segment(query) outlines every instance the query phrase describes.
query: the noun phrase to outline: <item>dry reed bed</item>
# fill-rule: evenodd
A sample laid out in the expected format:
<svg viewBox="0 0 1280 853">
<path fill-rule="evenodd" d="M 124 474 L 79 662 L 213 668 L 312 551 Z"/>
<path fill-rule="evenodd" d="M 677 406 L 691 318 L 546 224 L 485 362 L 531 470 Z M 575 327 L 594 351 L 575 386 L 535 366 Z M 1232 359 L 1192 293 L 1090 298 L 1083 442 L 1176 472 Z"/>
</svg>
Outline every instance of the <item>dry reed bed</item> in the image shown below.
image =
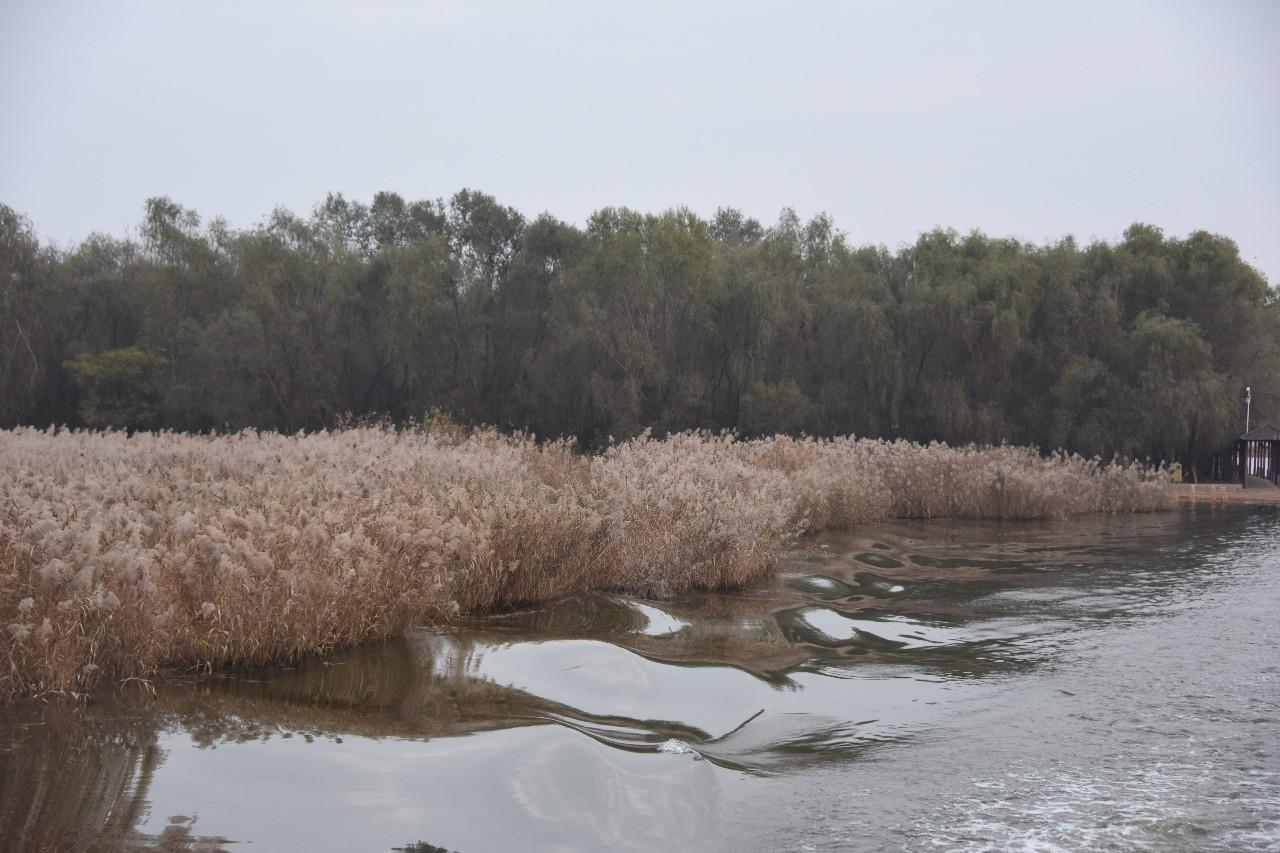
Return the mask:
<svg viewBox="0 0 1280 853">
<path fill-rule="evenodd" d="M 149 679 L 166 669 L 269 664 L 402 633 L 415 624 L 444 621 L 459 614 L 605 588 L 650 595 L 743 585 L 771 570 L 783 547 L 802 531 L 899 516 L 1039 518 L 1164 508 L 1170 502 L 1159 472 L 1013 448 L 954 448 L 861 440 L 770 439 L 744 442 L 700 433 L 630 440 L 591 458 L 575 454 L 567 443 L 538 443 L 524 436 L 361 427 L 303 436 L 248 432 L 218 436 L 15 430 L 0 434 L 0 702 L 55 693 L 83 693 L 101 680 Z"/>
</svg>

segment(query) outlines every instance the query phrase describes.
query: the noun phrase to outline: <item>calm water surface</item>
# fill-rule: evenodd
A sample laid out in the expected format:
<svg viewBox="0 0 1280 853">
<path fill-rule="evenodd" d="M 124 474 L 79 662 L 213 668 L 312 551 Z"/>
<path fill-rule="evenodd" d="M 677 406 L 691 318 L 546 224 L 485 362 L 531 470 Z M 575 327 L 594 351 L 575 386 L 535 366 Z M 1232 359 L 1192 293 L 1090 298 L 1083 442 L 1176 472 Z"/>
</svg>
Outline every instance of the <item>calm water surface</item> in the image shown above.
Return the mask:
<svg viewBox="0 0 1280 853">
<path fill-rule="evenodd" d="M 903 523 L 805 541 L 776 576 L 744 592 L 645 602 L 608 594 L 576 598 L 277 672 L 165 684 L 156 695 L 106 695 L 85 709 L 26 709 L 0 715 L 0 849 L 15 850 L 487 851 L 492 850 L 1280 850 L 1280 512 L 1256 510 L 1089 520 L 1060 524 Z"/>
</svg>

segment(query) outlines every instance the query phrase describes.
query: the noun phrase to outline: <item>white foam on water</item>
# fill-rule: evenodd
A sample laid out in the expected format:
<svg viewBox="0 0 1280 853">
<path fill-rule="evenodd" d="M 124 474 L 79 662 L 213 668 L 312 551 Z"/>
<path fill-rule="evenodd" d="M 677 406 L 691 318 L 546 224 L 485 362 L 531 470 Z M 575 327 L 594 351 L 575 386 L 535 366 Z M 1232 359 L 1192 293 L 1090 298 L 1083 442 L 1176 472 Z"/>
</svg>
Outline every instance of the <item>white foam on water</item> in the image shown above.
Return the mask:
<svg viewBox="0 0 1280 853">
<path fill-rule="evenodd" d="M 695 752 L 686 742 L 673 738 L 666 741 L 659 745 L 658 751 L 662 753 L 677 754 L 689 754 Z"/>
<path fill-rule="evenodd" d="M 1203 850 L 1280 850 L 1280 800 L 1265 782 L 1254 799 L 1243 798 L 1239 789 L 1215 804 L 1199 786 L 1206 768 L 1193 764 L 1161 763 L 1120 773 L 1067 770 L 1057 773 L 1007 773 L 1005 781 L 975 780 L 976 794 L 956 799 L 915 826 L 911 834 L 921 845 L 934 849 L 973 851 L 1032 851 L 1039 853 L 1093 849 L 1144 851 L 1178 848 L 1197 836 Z M 1254 829 L 1220 834 L 1212 831 L 1220 805 L 1246 809 L 1256 821 Z"/>
</svg>

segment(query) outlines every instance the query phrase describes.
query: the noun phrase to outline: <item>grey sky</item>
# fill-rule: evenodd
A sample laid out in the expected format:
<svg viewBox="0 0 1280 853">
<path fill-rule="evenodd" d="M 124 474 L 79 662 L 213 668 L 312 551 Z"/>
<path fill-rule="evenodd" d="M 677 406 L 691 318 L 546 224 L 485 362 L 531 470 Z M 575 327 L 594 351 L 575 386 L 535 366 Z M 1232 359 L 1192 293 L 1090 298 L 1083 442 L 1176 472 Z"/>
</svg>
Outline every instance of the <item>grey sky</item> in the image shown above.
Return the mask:
<svg viewBox="0 0 1280 853">
<path fill-rule="evenodd" d="M 936 225 L 1043 241 L 1064 236 L 1115 238 L 1131 221 L 1149 221 L 1178 236 L 1200 227 L 1230 236 L 1274 284 L 1280 271 L 1280 2 L 1244 2 L 688 3 L 178 2 L 80 2 L 0 0 L 0 200 L 29 215 L 42 235 L 65 243 L 97 230 L 121 234 L 139 221 L 145 197 L 162 194 L 237 226 L 252 225 L 279 204 L 305 214 L 331 189 L 364 199 L 383 188 L 414 198 L 446 196 L 463 187 L 481 189 L 531 215 L 544 210 L 576 223 L 606 204 L 656 211 L 682 203 L 705 215 L 726 204 L 771 223 L 784 205 L 806 216 L 826 210 L 855 243 L 899 244 Z"/>
</svg>

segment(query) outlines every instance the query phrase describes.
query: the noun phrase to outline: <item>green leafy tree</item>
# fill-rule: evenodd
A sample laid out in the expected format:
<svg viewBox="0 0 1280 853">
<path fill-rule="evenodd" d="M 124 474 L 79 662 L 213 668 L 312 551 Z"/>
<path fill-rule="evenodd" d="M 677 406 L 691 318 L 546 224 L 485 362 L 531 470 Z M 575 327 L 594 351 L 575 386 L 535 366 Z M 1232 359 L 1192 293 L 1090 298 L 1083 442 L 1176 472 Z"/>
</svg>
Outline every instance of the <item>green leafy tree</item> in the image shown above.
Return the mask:
<svg viewBox="0 0 1280 853">
<path fill-rule="evenodd" d="M 569 434 L 587 448 L 641 432 L 704 428 L 1026 443 L 1103 455 L 1158 456 L 1182 461 L 1194 475 L 1242 429 L 1241 389 L 1252 386 L 1255 421 L 1280 419 L 1280 299 L 1230 239 L 1202 231 L 1179 239 L 1137 223 L 1116 243 L 1063 240 L 1044 246 L 939 228 L 898 249 L 854 245 L 827 215 L 804 220 L 788 209 L 769 228 L 729 207 L 706 220 L 683 208 L 650 215 L 621 207 L 598 210 L 582 229 L 545 215 L 531 221 L 487 194 L 465 189 L 446 199 L 412 200 L 384 191 L 366 203 L 331 194 L 307 217 L 279 209 L 253 227 L 235 230 L 162 197 L 148 200 L 136 241 L 94 234 L 67 249 L 41 245 L 23 216 L 0 205 L 0 426 L 58 423 L 203 430 L 254 427 L 288 430 L 326 428 L 349 414 L 417 418 L 429 410 L 549 437 Z"/>
<path fill-rule="evenodd" d="M 64 365 L 74 378 L 80 394 L 79 413 L 81 421 L 88 426 L 98 428 L 148 429 L 158 425 L 159 405 L 163 391 L 162 383 L 166 362 L 162 356 L 133 347 L 80 355 Z"/>
</svg>

